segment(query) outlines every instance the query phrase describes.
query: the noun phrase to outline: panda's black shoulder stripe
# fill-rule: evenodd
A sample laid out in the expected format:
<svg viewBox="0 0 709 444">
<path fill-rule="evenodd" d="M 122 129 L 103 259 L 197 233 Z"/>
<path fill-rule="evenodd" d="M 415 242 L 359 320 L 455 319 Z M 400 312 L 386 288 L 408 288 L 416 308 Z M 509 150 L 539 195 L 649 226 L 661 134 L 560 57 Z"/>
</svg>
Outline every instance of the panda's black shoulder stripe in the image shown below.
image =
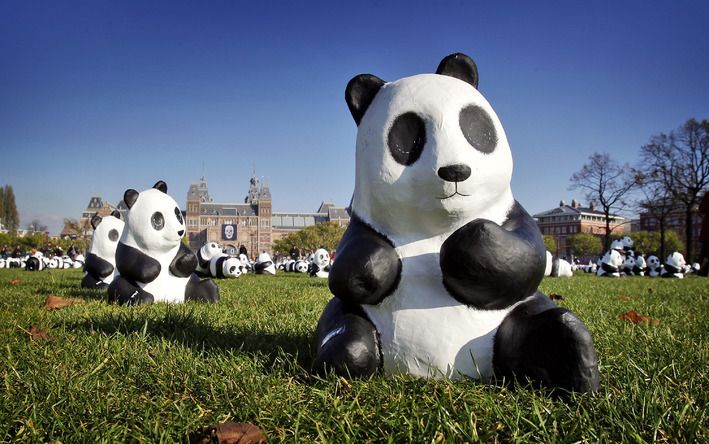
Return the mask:
<svg viewBox="0 0 709 444">
<path fill-rule="evenodd" d="M 180 247 L 175 257 L 171 263 L 169 269 L 172 274 L 179 277 L 189 277 L 195 270 L 198 264 L 197 256 L 184 243 L 180 242 Z"/>
</svg>

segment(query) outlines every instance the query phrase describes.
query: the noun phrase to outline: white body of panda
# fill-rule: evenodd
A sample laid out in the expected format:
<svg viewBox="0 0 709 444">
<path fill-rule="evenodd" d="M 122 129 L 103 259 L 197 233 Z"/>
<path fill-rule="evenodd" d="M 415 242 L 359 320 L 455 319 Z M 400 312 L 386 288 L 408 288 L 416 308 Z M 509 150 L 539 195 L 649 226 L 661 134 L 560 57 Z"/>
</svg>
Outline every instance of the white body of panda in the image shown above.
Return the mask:
<svg viewBox="0 0 709 444">
<path fill-rule="evenodd" d="M 220 256 L 224 254 L 221 247 L 217 243 L 213 242 L 208 242 L 201 247 L 196 253 L 198 261 L 196 271 L 201 274 L 211 275 L 214 276 L 210 270 L 210 263 L 213 258 Z"/>
<path fill-rule="evenodd" d="M 243 254 L 239 254 L 238 258 L 240 263 L 240 268 L 241 274 L 245 274 L 251 271 L 252 269 L 251 264 L 248 258 L 245 254 L 241 253 Z"/>
<path fill-rule="evenodd" d="M 81 268 L 83 267 L 85 262 L 85 258 L 83 255 L 79 254 L 77 255 L 76 255 L 72 263 L 72 268 Z"/>
<path fill-rule="evenodd" d="M 118 274 L 115 256 L 117 246 L 123 232 L 125 226 L 125 222 L 119 218 L 113 215 L 109 215 L 100 219 L 100 222 L 95 226 L 90 245 L 87 251 L 87 255 L 90 254 L 94 255 L 113 266 L 113 272 L 107 276 L 99 279 L 106 284 L 110 284 Z"/>
<path fill-rule="evenodd" d="M 176 201 L 164 192 L 154 188 L 139 192 L 137 199 L 132 205 L 126 215 L 125 227 L 120 238 L 120 242 L 139 251 L 143 254 L 157 261 L 160 265 L 160 272 L 154 280 L 148 283 L 136 282 L 144 291 L 152 294 L 155 302 L 182 303 L 185 299 L 185 289 L 190 278 L 176 276 L 169 271 L 172 260 L 177 256 L 185 229 L 184 221 Z M 159 213 L 160 217 L 155 216 Z"/>
<path fill-rule="evenodd" d="M 686 262 L 683 255 L 680 253 L 675 251 L 668 256 L 663 267 L 661 271 L 661 276 L 665 277 L 684 278 L 684 274 L 685 270 Z"/>
<path fill-rule="evenodd" d="M 601 260 L 601 266 L 597 270 L 597 276 L 614 277 L 620 277 L 620 271 L 624 260 L 620 252 L 614 249 L 611 249 L 605 254 Z M 611 269 L 607 269 L 610 265 Z M 605 264 L 606 268 L 603 268 Z"/>
<path fill-rule="evenodd" d="M 212 277 L 219 278 L 236 278 L 241 276 L 241 262 L 236 258 L 231 257 L 223 253 L 219 253 L 211 258 L 209 262 L 209 273 Z"/>
<path fill-rule="evenodd" d="M 315 277 L 322 278 L 328 278 L 329 274 L 329 267 L 331 262 L 329 253 L 324 249 L 319 249 L 314 252 L 312 259 L 312 263 L 316 268 L 317 266 L 317 270 L 314 274 Z"/>
<path fill-rule="evenodd" d="M 444 287 L 439 261 L 441 246 L 452 233 L 475 219 L 486 219 L 502 226 L 515 202 L 510 186 L 513 162 L 504 129 L 489 103 L 472 85 L 452 77 L 433 74 L 422 74 L 383 84 L 360 123 L 357 136 L 355 188 L 352 203 L 353 212 L 367 224 L 392 242 L 401 261 L 400 280 L 396 289 L 378 305 L 361 305 L 379 333 L 385 373 L 406 373 L 426 377 L 490 377 L 492 373 L 493 342 L 496 331 L 502 321 L 515 305 L 500 310 L 483 310 L 469 307 L 453 298 Z M 388 132 L 397 117 L 411 111 L 434 125 L 426 126 L 426 147 L 414 163 L 406 166 L 394 160 L 387 147 Z M 472 146 L 459 127 L 460 110 L 469 108 L 489 116 L 488 134 L 494 129 L 494 150 L 484 153 Z M 470 175 L 464 181 L 443 181 L 435 172 L 452 164 L 463 164 L 471 167 Z"/>
<path fill-rule="evenodd" d="M 254 268 L 258 274 L 276 275 L 276 267 L 268 253 L 263 252 L 259 255 L 255 264 Z"/>
</svg>

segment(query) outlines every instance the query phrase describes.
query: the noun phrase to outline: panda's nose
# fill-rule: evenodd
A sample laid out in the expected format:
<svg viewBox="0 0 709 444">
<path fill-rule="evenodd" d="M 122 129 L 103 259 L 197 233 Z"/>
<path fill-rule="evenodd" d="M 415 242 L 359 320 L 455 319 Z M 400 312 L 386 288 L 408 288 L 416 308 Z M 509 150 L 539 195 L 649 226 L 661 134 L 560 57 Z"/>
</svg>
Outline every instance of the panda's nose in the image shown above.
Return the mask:
<svg viewBox="0 0 709 444">
<path fill-rule="evenodd" d="M 467 165 L 461 164 L 456 164 L 439 168 L 437 172 L 438 176 L 444 180 L 450 182 L 460 182 L 466 180 L 471 174 L 471 169 Z"/>
</svg>

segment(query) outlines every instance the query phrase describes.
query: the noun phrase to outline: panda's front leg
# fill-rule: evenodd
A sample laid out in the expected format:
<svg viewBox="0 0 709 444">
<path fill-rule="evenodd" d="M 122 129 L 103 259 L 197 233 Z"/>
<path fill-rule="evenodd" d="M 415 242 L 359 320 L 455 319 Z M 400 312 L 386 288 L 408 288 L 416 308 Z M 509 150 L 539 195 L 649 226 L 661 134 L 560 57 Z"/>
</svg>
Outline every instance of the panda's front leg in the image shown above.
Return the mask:
<svg viewBox="0 0 709 444">
<path fill-rule="evenodd" d="M 382 354 L 376 329 L 359 305 L 346 303 L 336 297 L 329 302 L 320 318 L 316 331 L 316 356 L 314 362 L 314 370 L 321 374 L 332 371 L 341 376 L 352 377 L 367 377 L 373 374 L 382 367 Z"/>
<path fill-rule="evenodd" d="M 508 213 L 507 219 L 501 226 L 490 220 L 478 219 L 472 221 L 457 230 L 446 239 L 440 250 L 440 264 L 445 288 L 457 300 L 466 305 L 480 309 L 503 309 L 535 293 L 544 275 L 545 261 L 545 250 L 540 232 L 535 222 L 516 201 Z"/>
<path fill-rule="evenodd" d="M 108 299 L 110 303 L 117 303 L 120 305 L 135 305 L 154 302 L 154 296 L 150 293 L 144 290 L 121 276 L 117 276 L 108 287 Z"/>
<path fill-rule="evenodd" d="M 401 261 L 391 241 L 377 232 L 353 213 L 350 223 L 337 248 L 337 260 L 332 264 L 328 277 L 330 290 L 334 296 L 348 303 L 377 305 L 395 290 L 400 279 L 402 266 Z"/>
<path fill-rule="evenodd" d="M 523 382 L 529 380 L 536 385 L 579 392 L 596 392 L 599 388 L 598 359 L 591 336 L 583 323 L 572 312 L 553 303 L 543 294 L 537 293 L 516 306 L 505 318 L 496 332 L 493 349 L 493 363 L 495 376 L 510 381 L 517 379 Z"/>
</svg>

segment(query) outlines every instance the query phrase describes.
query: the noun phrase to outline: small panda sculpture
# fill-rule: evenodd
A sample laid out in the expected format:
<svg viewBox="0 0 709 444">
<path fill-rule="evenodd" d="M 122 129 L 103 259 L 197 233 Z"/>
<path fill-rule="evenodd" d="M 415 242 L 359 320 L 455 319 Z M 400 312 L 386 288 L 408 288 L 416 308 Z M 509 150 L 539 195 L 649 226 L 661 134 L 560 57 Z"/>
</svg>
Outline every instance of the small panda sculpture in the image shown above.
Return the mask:
<svg viewBox="0 0 709 444">
<path fill-rule="evenodd" d="M 679 252 L 675 251 L 668 256 L 663 266 L 661 273 L 661 277 L 670 278 L 684 278 L 686 262 L 683 255 Z"/>
<path fill-rule="evenodd" d="M 94 231 L 84 264 L 84 269 L 85 273 L 81 283 L 82 288 L 107 288 L 117 274 L 115 258 L 116 247 L 123 231 L 125 225 L 121 218 L 120 212 L 114 210 L 110 215 L 103 218 L 96 213 L 93 216 L 90 221 L 92 227 Z"/>
<path fill-rule="evenodd" d="M 606 277 L 615 277 L 613 278 L 621 277 L 621 270 L 624 260 L 620 252 L 615 249 L 611 249 L 602 257 L 600 266 L 597 271 L 597 276 Z"/>
<path fill-rule="evenodd" d="M 623 273 L 628 276 L 632 276 L 636 274 L 635 273 L 634 271 L 636 266 L 636 262 L 634 257 L 630 255 L 628 255 L 623 262 L 622 269 L 621 268 L 622 273 Z"/>
<path fill-rule="evenodd" d="M 241 253 L 238 257 L 240 264 L 240 268 L 241 274 L 245 274 L 251 272 L 252 269 L 251 264 L 246 254 Z"/>
<path fill-rule="evenodd" d="M 194 273 L 197 265 L 196 255 L 181 241 L 186 231 L 182 214 L 176 202 L 167 193 L 167 185 L 162 181 L 158 181 L 153 188 L 140 192 L 129 188 L 124 194 L 124 201 L 129 209 L 126 216 L 125 226 L 116 249 L 116 266 L 119 274 L 108 287 L 109 301 L 130 305 L 157 302 L 179 303 L 189 300 L 217 302 L 219 298 L 217 285 L 209 279 L 202 280 Z"/>
<path fill-rule="evenodd" d="M 552 277 L 573 277 L 573 268 L 571 264 L 567 261 L 565 259 L 555 258 L 553 256 L 549 251 L 546 251 L 546 261 L 545 276 Z"/>
<path fill-rule="evenodd" d="M 197 263 L 196 272 L 199 276 L 206 277 L 211 276 L 210 267 L 210 261 L 215 257 L 221 254 L 223 254 L 222 249 L 216 242 L 208 242 L 203 245 L 197 252 L 196 254 L 198 262 Z"/>
<path fill-rule="evenodd" d="M 650 255 L 647 260 L 647 276 L 651 277 L 655 277 L 659 276 L 661 271 L 662 265 L 658 257 L 654 255 Z"/>
<path fill-rule="evenodd" d="M 330 267 L 330 256 L 326 249 L 320 248 L 314 252 L 308 271 L 309 276 L 313 277 L 324 278 L 328 278 Z"/>
<path fill-rule="evenodd" d="M 634 275 L 641 276 L 645 276 L 645 274 L 647 270 L 647 264 L 645 259 L 643 255 L 642 254 L 638 254 L 635 259 L 635 266 L 633 270 Z"/>
<path fill-rule="evenodd" d="M 302 260 L 298 260 L 293 264 L 293 268 L 292 271 L 299 273 L 307 273 L 309 268 L 309 266 L 307 262 Z"/>
<path fill-rule="evenodd" d="M 0 269 L 2 269 L 6 268 L 6 262 L 5 258 L 0 257 Z"/>
<path fill-rule="evenodd" d="M 41 252 L 38 252 L 33 255 L 27 257 L 25 261 L 25 270 L 30 271 L 42 271 L 43 269 L 48 268 L 45 264 L 44 258 Z"/>
<path fill-rule="evenodd" d="M 425 377 L 530 379 L 545 386 L 580 391 L 596 391 L 599 383 L 597 357 L 590 334 L 578 317 L 536 290 L 545 270 L 545 249 L 537 224 L 514 198 L 510 186 L 513 160 L 504 130 L 492 107 L 477 90 L 478 78 L 476 64 L 462 53 L 445 57 L 435 74 L 416 75 L 388 83 L 370 74 L 357 75 L 349 83 L 344 97 L 358 127 L 356 149 L 356 176 L 350 223 L 337 249 L 338 255 L 329 272 L 329 288 L 334 296 L 324 309 L 316 330 L 315 371 L 332 370 L 341 375 L 368 376 L 380 370 L 388 374 L 405 373 Z"/>
<path fill-rule="evenodd" d="M 254 270 L 255 274 L 261 274 L 276 275 L 276 270 L 275 265 L 272 260 L 269 254 L 263 251 L 258 257 L 256 262 L 254 266 Z"/>
<path fill-rule="evenodd" d="M 620 239 L 620 243 L 622 244 L 623 249 L 626 253 L 632 250 L 633 248 L 634 243 L 631 237 L 626 235 Z"/>
</svg>

